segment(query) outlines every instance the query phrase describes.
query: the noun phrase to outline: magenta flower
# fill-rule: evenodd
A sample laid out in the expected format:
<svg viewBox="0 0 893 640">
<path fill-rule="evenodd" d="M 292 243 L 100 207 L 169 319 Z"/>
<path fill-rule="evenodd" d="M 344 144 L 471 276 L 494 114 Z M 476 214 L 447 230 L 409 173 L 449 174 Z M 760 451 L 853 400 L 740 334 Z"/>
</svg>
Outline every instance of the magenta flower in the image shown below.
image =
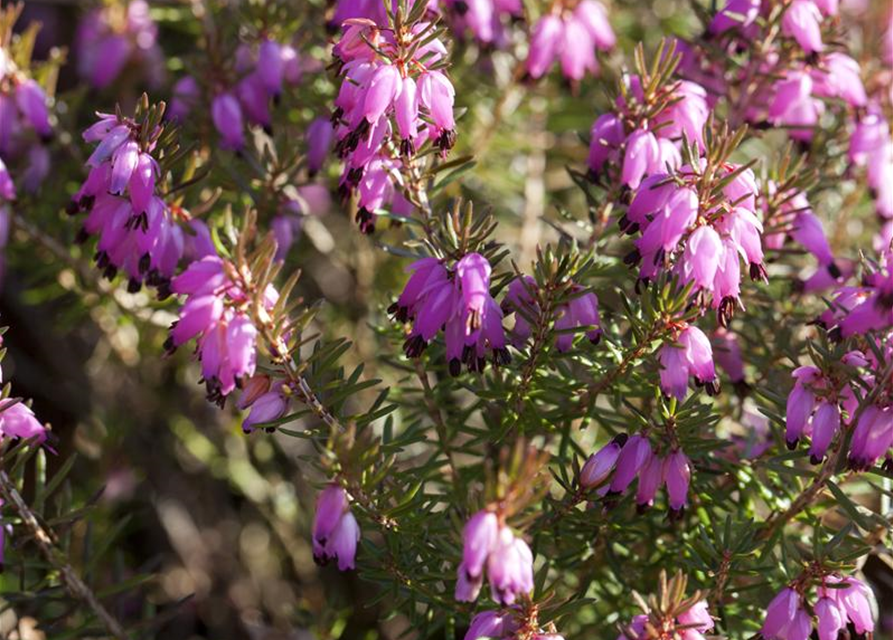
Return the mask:
<svg viewBox="0 0 893 640">
<path fill-rule="evenodd" d="M 681 450 L 675 450 L 666 459 L 663 466 L 663 473 L 666 484 L 671 514 L 680 514 L 686 505 L 691 476 L 691 467 L 688 459 Z"/>
<path fill-rule="evenodd" d="M 809 384 L 819 376 L 820 372 L 814 367 L 800 367 L 793 372 L 796 382 L 792 391 L 788 397 L 786 408 L 786 441 L 789 449 L 794 449 L 804 433 L 815 406 L 816 398 Z"/>
<path fill-rule="evenodd" d="M 589 327 L 585 333 L 591 343 L 597 344 L 601 336 L 601 322 L 598 307 L 598 298 L 593 292 L 584 292 L 583 288 L 577 285 L 573 285 L 571 293 L 571 299 L 565 304 L 559 306 L 557 310 L 558 317 L 554 326 L 556 333 L 556 348 L 561 352 L 566 352 L 572 347 L 575 334 L 568 331 L 577 327 Z"/>
<path fill-rule="evenodd" d="M 0 435 L 4 438 L 27 440 L 36 437 L 38 444 L 42 444 L 47 438 L 47 427 L 38 420 L 31 408 L 20 401 L 5 399 L 0 402 Z"/>
<path fill-rule="evenodd" d="M 652 452 L 651 445 L 647 437 L 636 433 L 628 439 L 623 445 L 617 460 L 615 472 L 609 490 L 610 494 L 621 494 L 627 489 L 639 473 L 652 458 Z"/>
<path fill-rule="evenodd" d="M 238 99 L 232 93 L 224 92 L 219 94 L 213 99 L 211 113 L 214 125 L 221 137 L 221 147 L 238 152 L 244 147 L 243 120 L 243 111 Z"/>
<path fill-rule="evenodd" d="M 614 469 L 620 455 L 621 450 L 628 440 L 628 435 L 624 433 L 618 435 L 596 453 L 589 457 L 580 472 L 580 485 L 587 489 L 591 489 L 603 483 Z"/>
<path fill-rule="evenodd" d="M 746 387 L 745 379 L 744 364 L 740 345 L 736 335 L 725 328 L 719 327 L 713 335 L 712 342 L 714 362 L 728 375 L 731 382 L 737 387 Z"/>
<path fill-rule="evenodd" d="M 759 634 L 768 640 L 788 640 L 788 633 L 802 609 L 800 607 L 800 596 L 793 589 L 785 588 L 772 600 L 767 609 L 765 619 Z"/>
<path fill-rule="evenodd" d="M 810 452 L 810 459 L 813 464 L 818 464 L 823 460 L 831 442 L 840 429 L 841 421 L 840 410 L 837 404 L 827 401 L 819 402 L 812 421 L 812 430 Z"/>
<path fill-rule="evenodd" d="M 350 510 L 347 494 L 339 485 L 330 484 L 320 494 L 317 501 L 317 507 L 313 525 L 313 550 L 314 560 L 322 566 L 332 560 L 337 560 L 339 570 L 344 571 L 355 568 L 355 562 L 357 547 L 361 534 L 356 520 Z"/>
<path fill-rule="evenodd" d="M 753 24 L 759 15 L 760 5 L 760 0 L 728 0 L 724 7 L 713 18 L 709 26 L 709 31 L 717 35 L 734 28 L 742 29 Z"/>
<path fill-rule="evenodd" d="M 188 75 L 181 78 L 174 83 L 172 90 L 172 96 L 170 101 L 166 110 L 166 116 L 173 120 L 184 121 L 198 103 L 201 95 L 200 87 L 194 77 Z"/>
<path fill-rule="evenodd" d="M 502 639 L 508 637 L 512 637 L 518 629 L 518 624 L 514 616 L 511 612 L 485 611 L 476 615 L 472 620 L 463 640 Z"/>
<path fill-rule="evenodd" d="M 523 275 L 512 280 L 501 306 L 504 315 L 514 313 L 514 325 L 511 331 L 512 344 L 517 348 L 521 348 L 530 337 L 532 331 L 530 322 L 538 316 L 540 310 L 535 298 L 537 291 L 537 285 L 535 279 L 530 276 Z"/>
<path fill-rule="evenodd" d="M 864 86 L 862 82 L 859 64 L 851 57 L 841 52 L 832 52 L 823 57 L 821 66 L 812 72 L 814 84 L 813 93 L 818 96 L 828 98 L 840 98 L 853 107 L 863 107 L 867 105 L 868 100 Z"/>
<path fill-rule="evenodd" d="M 808 53 L 814 53 L 823 51 L 821 31 L 822 14 L 812 0 L 793 0 L 787 8 L 782 18 L 782 32 L 787 36 L 794 38 L 801 47 Z"/>
<path fill-rule="evenodd" d="M 49 111 L 47 105 L 47 97 L 42 87 L 34 79 L 26 79 L 15 87 L 15 100 L 19 110 L 25 120 L 43 141 L 52 137 L 52 129 L 49 118 Z"/>
<path fill-rule="evenodd" d="M 652 506 L 657 492 L 664 484 L 666 479 L 667 461 L 653 454 L 641 470 L 639 476 L 636 496 L 637 512 L 642 513 L 648 508 Z"/>
<path fill-rule="evenodd" d="M 240 403 L 240 409 L 251 408 L 249 413 L 242 423 L 242 428 L 245 433 L 250 433 L 254 431 L 256 425 L 271 422 L 280 419 L 287 413 L 288 407 L 288 399 L 282 395 L 281 390 L 276 390 L 267 392 L 248 403 Z"/>
<path fill-rule="evenodd" d="M 893 408 L 874 405 L 869 405 L 861 414 L 854 430 L 848 458 L 849 466 L 856 470 L 868 470 L 873 467 L 879 458 L 893 449 Z"/>
</svg>

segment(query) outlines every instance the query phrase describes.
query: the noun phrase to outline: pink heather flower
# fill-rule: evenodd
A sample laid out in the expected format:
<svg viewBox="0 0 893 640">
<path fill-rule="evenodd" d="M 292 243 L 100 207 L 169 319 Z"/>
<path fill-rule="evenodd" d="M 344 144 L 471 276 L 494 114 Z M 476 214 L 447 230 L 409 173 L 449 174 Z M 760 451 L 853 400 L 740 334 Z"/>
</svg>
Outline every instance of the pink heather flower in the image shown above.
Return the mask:
<svg viewBox="0 0 893 640">
<path fill-rule="evenodd" d="M 629 625 L 624 628 L 622 633 L 617 638 L 617 640 L 639 640 L 639 638 L 644 638 L 645 628 L 648 621 L 648 615 L 641 614 L 634 617 Z"/>
<path fill-rule="evenodd" d="M 501 639 L 512 636 L 518 629 L 518 624 L 512 612 L 485 611 L 476 615 L 472 620 L 468 630 L 463 640 Z"/>
<path fill-rule="evenodd" d="M 527 72 L 531 78 L 538 79 L 544 75 L 556 60 L 560 62 L 563 75 L 571 81 L 579 82 L 587 72 L 594 74 L 598 72 L 598 63 L 595 56 L 595 49 L 609 50 L 616 44 L 616 38 L 609 24 L 605 10 L 597 0 L 583 0 L 571 13 L 559 7 L 561 13 L 550 12 L 542 16 L 534 26 L 531 34 L 528 58 L 526 64 Z"/>
<path fill-rule="evenodd" d="M 162 52 L 157 43 L 157 28 L 150 16 L 148 3 L 143 0 L 132 0 L 127 5 L 125 20 L 120 20 L 112 7 L 100 8 L 89 12 L 78 26 L 75 42 L 79 75 L 96 89 L 105 89 L 117 79 L 126 67 L 139 71 L 150 86 L 156 87 L 163 82 L 165 65 Z"/>
<path fill-rule="evenodd" d="M 633 189 L 637 189 L 645 176 L 660 170 L 660 149 L 657 139 L 654 134 L 648 131 L 636 130 L 627 138 L 621 176 L 621 182 Z"/>
<path fill-rule="evenodd" d="M 558 317 L 554 324 L 555 331 L 559 332 L 556 338 L 556 348 L 562 352 L 568 351 L 573 343 L 575 334 L 567 331 L 576 327 L 592 327 L 586 331 L 586 336 L 593 344 L 597 344 L 601 337 L 600 320 L 597 296 L 591 292 L 582 293 L 584 289 L 578 285 L 573 285 L 571 294 L 573 297 L 565 304 L 560 305 L 557 310 Z"/>
<path fill-rule="evenodd" d="M 709 396 L 716 395 L 719 391 L 719 382 L 716 377 L 711 343 L 698 327 L 688 326 L 676 337 L 676 343 L 666 343 L 661 349 L 659 356 L 662 369 L 660 373 L 661 387 L 665 394 L 683 400 L 687 394 L 688 376 L 693 377 L 697 386 L 704 386 Z"/>
<path fill-rule="evenodd" d="M 786 411 L 786 440 L 788 448 L 793 450 L 804 433 L 815 406 L 816 399 L 813 390 L 808 386 L 820 372 L 814 367 L 801 367 L 794 371 L 796 382 L 787 400 Z"/>
<path fill-rule="evenodd" d="M 590 134 L 590 149 L 588 162 L 591 172 L 596 175 L 600 174 L 605 163 L 619 148 L 625 140 L 625 134 L 622 120 L 613 113 L 607 113 L 602 115 L 593 123 Z"/>
<path fill-rule="evenodd" d="M 652 506 L 657 492 L 665 482 L 666 465 L 664 460 L 655 455 L 652 455 L 639 473 L 639 477 L 636 496 L 637 509 L 640 513 Z"/>
<path fill-rule="evenodd" d="M 743 29 L 753 24 L 759 15 L 760 5 L 760 0 L 728 0 L 725 6 L 714 17 L 710 24 L 708 29 L 711 33 L 720 34 L 734 28 Z"/>
<path fill-rule="evenodd" d="M 34 79 L 25 79 L 15 86 L 14 98 L 17 107 L 26 125 L 33 129 L 40 138 L 45 141 L 52 137 L 52 129 L 49 118 L 49 111 L 47 105 L 47 96 L 42 87 Z"/>
<path fill-rule="evenodd" d="M 812 428 L 810 454 L 810 459 L 813 464 L 819 464 L 824 458 L 828 447 L 840 428 L 841 419 L 840 410 L 836 403 L 820 401 L 812 421 Z"/>
<path fill-rule="evenodd" d="M 580 485 L 587 489 L 591 489 L 603 483 L 614 469 L 622 449 L 628 439 L 627 434 L 620 434 L 594 454 L 589 457 L 580 472 Z"/>
<path fill-rule="evenodd" d="M 837 640 L 839 633 L 846 625 L 846 618 L 845 611 L 841 611 L 841 609 L 836 601 L 829 597 L 823 597 L 818 600 L 814 606 L 814 610 L 817 618 L 817 628 L 819 640 Z"/>
<path fill-rule="evenodd" d="M 664 479 L 666 483 L 670 510 L 675 514 L 680 514 L 686 505 L 691 476 L 691 467 L 688 459 L 681 450 L 676 450 L 669 455 L 664 462 L 663 469 Z"/>
<path fill-rule="evenodd" d="M 782 34 L 794 38 L 801 47 L 808 53 L 822 52 L 823 48 L 821 30 L 822 14 L 812 0 L 793 0 L 782 17 Z"/>
<path fill-rule="evenodd" d="M 693 280 L 697 287 L 705 289 L 712 289 L 717 270 L 720 265 L 720 259 L 724 251 L 722 240 L 717 232 L 711 226 L 700 226 L 690 235 L 685 247 L 683 269 L 685 275 Z"/>
<path fill-rule="evenodd" d="M 639 473 L 652 458 L 652 450 L 648 438 L 639 434 L 635 434 L 628 439 L 622 447 L 616 463 L 615 473 L 608 491 L 612 494 L 624 493 Z"/>
<path fill-rule="evenodd" d="M 79 238 L 82 242 L 90 235 L 98 236 L 95 259 L 98 266 L 110 280 L 121 270 L 128 276 L 130 291 L 138 291 L 143 282 L 158 288 L 159 296 L 163 298 L 169 294 L 168 285 L 184 252 L 185 236 L 165 201 L 155 191 L 160 168 L 152 155 L 157 137 L 161 134 L 161 128 L 149 135 L 147 141 L 142 140 L 138 124 L 131 119 L 100 113 L 100 120 L 83 132 L 85 142 L 99 142 L 87 163 L 90 173 L 68 207 L 69 213 L 88 212 Z"/>
<path fill-rule="evenodd" d="M 255 425 L 271 422 L 282 418 L 286 413 L 288 409 L 288 401 L 286 397 L 282 395 L 280 390 L 268 392 L 260 396 L 250 403 L 250 411 L 248 416 L 243 420 L 242 428 L 245 433 L 250 433 L 254 431 Z"/>
<path fill-rule="evenodd" d="M 677 616 L 676 620 L 679 625 L 691 626 L 681 632 L 683 640 L 703 640 L 704 634 L 710 631 L 714 628 L 714 621 L 708 610 L 708 604 L 706 600 L 702 600 L 697 602 L 684 612 Z"/>
<path fill-rule="evenodd" d="M 854 430 L 848 458 L 849 465 L 851 469 L 867 471 L 872 468 L 878 459 L 893 448 L 893 408 L 889 407 L 882 408 L 873 404 L 863 410 Z"/>
<path fill-rule="evenodd" d="M 769 121 L 775 125 L 789 127 L 788 134 L 794 139 L 804 141 L 811 141 L 813 128 L 817 123 L 824 108 L 822 102 L 812 96 L 814 84 L 811 75 L 803 70 L 788 71 L 783 79 L 776 81 L 774 88 L 774 96 L 769 105 L 768 111 Z M 795 0 L 804 2 L 809 4 L 809 0 Z"/>
<path fill-rule="evenodd" d="M 788 640 L 788 635 L 800 611 L 800 597 L 793 589 L 785 588 L 774 597 L 767 609 L 765 619 L 760 634 L 767 640 Z"/>
<path fill-rule="evenodd" d="M 221 137 L 221 146 L 225 149 L 236 151 L 241 151 L 244 146 L 243 121 L 243 111 L 239 101 L 232 93 L 224 92 L 216 95 L 212 102 L 211 114 L 214 125 Z"/>
<path fill-rule="evenodd" d="M 305 133 L 307 146 L 307 163 L 308 171 L 311 176 L 317 173 L 322 167 L 326 157 L 329 153 L 331 149 L 334 133 L 328 118 L 320 117 L 314 120 L 309 124 Z"/>
<path fill-rule="evenodd" d="M 165 113 L 167 118 L 183 122 L 188 116 L 198 103 L 201 95 L 200 87 L 194 77 L 188 75 L 181 78 L 174 83 L 172 90 L 172 96 Z"/>
<path fill-rule="evenodd" d="M 539 306 L 536 301 L 537 289 L 536 281 L 530 276 L 524 275 L 512 280 L 501 306 L 504 315 L 514 313 L 515 324 L 511 331 L 512 344 L 517 348 L 521 349 L 530 337 L 531 333 L 530 321 L 534 320 L 540 312 Z"/>
<path fill-rule="evenodd" d="M 491 597 L 498 603 L 505 606 L 513 604 L 519 596 L 528 594 L 534 589 L 533 572 L 533 558 L 532 553 L 528 546 L 521 538 L 514 536 L 508 527 L 501 527 L 495 546 L 488 557 L 487 566 L 487 576 L 491 589 Z"/>
<path fill-rule="evenodd" d="M 335 484 L 330 484 L 320 494 L 317 501 L 317 508 L 313 525 L 313 547 L 314 561 L 323 566 L 331 560 L 337 560 L 339 570 L 344 571 L 355 568 L 355 560 L 357 548 L 361 535 L 356 519 L 350 511 L 348 498 L 345 490 Z"/>
<path fill-rule="evenodd" d="M 859 64 L 851 57 L 841 52 L 832 52 L 823 57 L 821 66 L 812 72 L 814 84 L 813 89 L 814 95 L 829 98 L 840 98 L 853 107 L 865 107 L 868 101 L 864 86 L 861 79 Z"/>
<path fill-rule="evenodd" d="M 852 577 L 848 577 L 838 581 L 838 584 L 846 584 L 846 588 L 827 590 L 833 593 L 832 597 L 838 601 L 838 605 L 845 612 L 846 616 L 852 624 L 857 634 L 862 635 L 873 633 L 875 628 L 871 605 L 872 598 L 870 589 L 862 582 Z"/>
<path fill-rule="evenodd" d="M 20 439 L 25 440 L 36 437 L 38 444 L 42 444 L 47 439 L 47 427 L 38 420 L 31 408 L 21 402 L 10 399 L 0 400 L 0 434 L 3 438 Z"/>
</svg>

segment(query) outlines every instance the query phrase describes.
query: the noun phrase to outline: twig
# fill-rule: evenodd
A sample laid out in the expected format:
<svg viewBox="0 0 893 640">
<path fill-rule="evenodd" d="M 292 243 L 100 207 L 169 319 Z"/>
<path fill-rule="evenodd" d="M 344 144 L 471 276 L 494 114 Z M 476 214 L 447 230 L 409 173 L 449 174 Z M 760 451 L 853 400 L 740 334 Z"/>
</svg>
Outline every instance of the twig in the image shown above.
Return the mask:
<svg viewBox="0 0 893 640">
<path fill-rule="evenodd" d="M 121 624 L 102 604 L 94 593 L 77 574 L 73 567 L 61 558 L 48 531 L 44 529 L 5 471 L 0 471 L 0 492 L 7 503 L 13 505 L 24 524 L 31 533 L 41 552 L 49 563 L 56 569 L 71 595 L 80 600 L 93 611 L 109 633 L 118 640 L 127 640 L 128 637 Z"/>
</svg>

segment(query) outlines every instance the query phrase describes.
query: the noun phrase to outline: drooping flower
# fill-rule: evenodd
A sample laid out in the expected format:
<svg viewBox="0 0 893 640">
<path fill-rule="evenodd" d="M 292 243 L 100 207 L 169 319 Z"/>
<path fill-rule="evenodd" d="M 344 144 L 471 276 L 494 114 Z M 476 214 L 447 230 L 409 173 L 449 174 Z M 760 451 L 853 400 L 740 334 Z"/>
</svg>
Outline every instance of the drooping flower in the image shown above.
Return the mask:
<svg viewBox="0 0 893 640">
<path fill-rule="evenodd" d="M 343 571 L 354 569 L 358 543 L 361 537 L 360 529 L 355 517 L 351 512 L 347 494 L 342 487 L 336 484 L 329 484 L 318 496 L 312 536 L 314 560 L 321 566 L 332 560 L 337 560 L 339 570 Z"/>
<path fill-rule="evenodd" d="M 121 270 L 128 276 L 130 291 L 138 291 L 143 282 L 158 287 L 162 298 L 168 293 L 168 284 L 184 252 L 185 237 L 170 208 L 158 194 L 156 183 L 160 179 L 158 163 L 152 155 L 163 128 L 145 134 L 142 130 L 145 124 L 132 119 L 110 114 L 100 114 L 100 120 L 83 132 L 84 141 L 98 144 L 86 163 L 91 171 L 69 206 L 69 213 L 87 212 L 80 239 L 84 240 L 91 235 L 98 236 L 95 259 L 98 266 L 110 280 Z"/>
<path fill-rule="evenodd" d="M 540 79 L 556 61 L 560 62 L 562 73 L 569 81 L 578 82 L 588 73 L 595 75 L 599 69 L 595 50 L 612 50 L 617 40 L 607 18 L 606 9 L 596 0 L 584 0 L 578 3 L 553 2 L 550 10 L 542 16 L 532 28 L 526 68 L 530 78 Z"/>
<path fill-rule="evenodd" d="M 624 433 L 617 436 L 597 452 L 589 457 L 580 472 L 580 485 L 585 488 L 590 489 L 602 484 L 614 469 L 622 449 L 628 439 L 628 435 Z"/>
</svg>

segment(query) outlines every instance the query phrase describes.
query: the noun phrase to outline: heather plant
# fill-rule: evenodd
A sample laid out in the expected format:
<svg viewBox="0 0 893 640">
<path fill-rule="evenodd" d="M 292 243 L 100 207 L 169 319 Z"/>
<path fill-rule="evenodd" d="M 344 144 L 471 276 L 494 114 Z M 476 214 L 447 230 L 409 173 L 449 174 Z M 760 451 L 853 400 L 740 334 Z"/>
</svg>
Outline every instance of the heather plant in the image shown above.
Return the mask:
<svg viewBox="0 0 893 640">
<path fill-rule="evenodd" d="M 819 0 L 608 2 L 593 0 L 265 0 L 253 2 L 108 0 L 72 7 L 36 1 L 0 12 L 0 227 L 4 366 L 0 413 L 0 636 L 6 638 L 436 638 L 551 640 L 579 638 L 829 640 L 893 637 L 893 244 L 893 13 L 881 3 Z"/>
</svg>

